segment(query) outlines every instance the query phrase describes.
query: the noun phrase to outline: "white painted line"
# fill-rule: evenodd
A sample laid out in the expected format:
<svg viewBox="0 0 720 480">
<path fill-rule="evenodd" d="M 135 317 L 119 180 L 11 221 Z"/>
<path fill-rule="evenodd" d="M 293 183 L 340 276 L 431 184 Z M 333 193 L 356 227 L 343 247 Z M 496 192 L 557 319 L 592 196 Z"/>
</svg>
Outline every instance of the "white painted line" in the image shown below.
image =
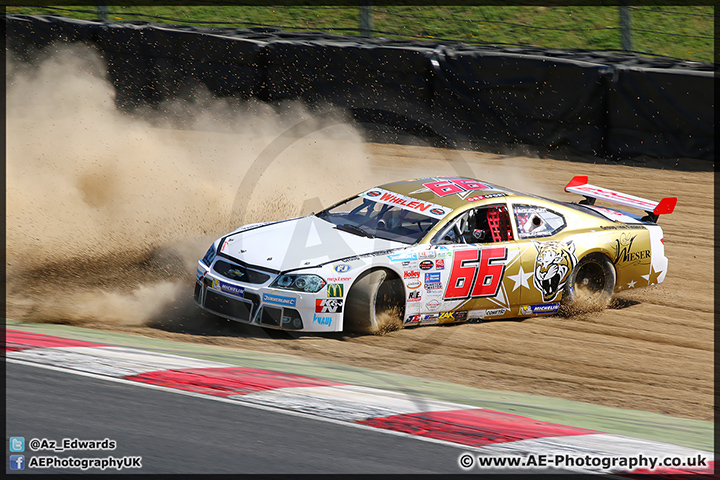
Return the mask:
<svg viewBox="0 0 720 480">
<path fill-rule="evenodd" d="M 7 362 L 19 364 L 72 374 L 139 387 L 147 388 L 204 399 L 245 406 L 251 408 L 304 418 L 317 420 L 330 423 L 403 437 L 463 449 L 463 451 L 483 452 L 480 448 L 455 443 L 386 429 L 381 429 L 366 425 L 348 422 L 301 412 L 297 412 L 260 404 L 242 401 L 242 396 L 234 398 L 221 397 L 156 385 L 93 373 L 87 372 L 11 358 L 7 358 Z"/>
<path fill-rule="evenodd" d="M 107 346 L 108 347 L 60 347 L 38 348 L 16 351 L 6 351 L 6 358 L 10 358 L 43 364 L 54 365 L 85 372 L 118 377 L 135 375 L 153 371 L 179 369 L 202 368 L 235 367 L 235 365 L 226 364 L 160 353 L 150 352 L 128 348 Z"/>
<path fill-rule="evenodd" d="M 242 401 L 265 405 L 347 421 L 358 421 L 372 418 L 403 414 L 440 411 L 478 409 L 477 407 L 431 399 L 402 393 L 361 386 L 344 385 L 342 386 L 305 387 L 280 388 L 272 390 L 232 396 Z"/>
</svg>

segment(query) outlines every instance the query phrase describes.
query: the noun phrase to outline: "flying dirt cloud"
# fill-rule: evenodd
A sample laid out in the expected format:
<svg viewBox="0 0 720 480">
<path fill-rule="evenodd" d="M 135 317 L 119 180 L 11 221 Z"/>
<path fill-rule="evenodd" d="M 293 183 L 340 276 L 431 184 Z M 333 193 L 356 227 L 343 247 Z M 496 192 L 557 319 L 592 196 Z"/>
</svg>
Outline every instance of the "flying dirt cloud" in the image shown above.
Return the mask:
<svg viewBox="0 0 720 480">
<path fill-rule="evenodd" d="M 109 322 L 136 325 L 184 310 L 196 311 L 191 298 L 196 262 L 215 238 L 245 223 L 283 219 L 306 214 L 377 184 L 423 176 L 483 173 L 481 177 L 512 188 L 517 170 L 508 158 L 491 170 L 472 154 L 418 146 L 385 146 L 394 156 L 373 155 L 356 130 L 341 122 L 329 127 L 298 104 L 280 105 L 281 116 L 271 105 L 214 98 L 207 91 L 197 90 L 192 97 L 136 109 L 132 114 L 116 109 L 114 88 L 107 77 L 104 61 L 96 50 L 79 44 L 49 47 L 31 68 L 7 54 L 7 137 L 6 238 L 8 318 L 21 320 L 84 324 Z"/>
<path fill-rule="evenodd" d="M 118 321 L 141 325 L 166 304 L 191 294 L 195 261 L 202 256 L 212 240 L 238 226 L 232 216 L 233 205 L 244 195 L 244 221 L 264 221 L 300 215 L 304 203 L 327 205 L 365 186 L 362 179 L 368 158 L 356 132 L 346 125 L 320 130 L 293 142 L 266 166 L 250 191 L 237 191 L 263 149 L 293 121 L 309 117 L 300 107 L 291 106 L 281 125 L 270 107 L 257 106 L 246 114 L 233 113 L 227 103 L 201 91 L 193 101 L 181 100 L 161 106 L 164 112 L 181 112 L 187 117 L 188 129 L 173 129 L 151 109 L 130 115 L 115 108 L 115 91 L 106 77 L 103 59 L 90 47 L 73 45 L 56 48 L 35 68 L 26 67 L 7 55 L 7 235 L 8 317 L 32 321 Z"/>
</svg>

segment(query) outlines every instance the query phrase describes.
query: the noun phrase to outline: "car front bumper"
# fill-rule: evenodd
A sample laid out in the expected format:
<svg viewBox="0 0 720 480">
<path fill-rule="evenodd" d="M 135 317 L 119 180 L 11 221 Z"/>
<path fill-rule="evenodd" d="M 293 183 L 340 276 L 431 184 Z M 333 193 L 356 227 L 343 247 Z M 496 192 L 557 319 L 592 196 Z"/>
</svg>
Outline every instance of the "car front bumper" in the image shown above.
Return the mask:
<svg viewBox="0 0 720 480">
<path fill-rule="evenodd" d="M 341 330 L 342 311 L 335 313 L 318 313 L 318 304 L 324 297 L 319 294 L 305 293 L 269 288 L 276 276 L 261 285 L 232 281 L 211 270 L 199 262 L 194 291 L 194 299 L 197 305 L 214 314 L 231 320 L 263 327 L 291 331 L 328 332 Z"/>
</svg>

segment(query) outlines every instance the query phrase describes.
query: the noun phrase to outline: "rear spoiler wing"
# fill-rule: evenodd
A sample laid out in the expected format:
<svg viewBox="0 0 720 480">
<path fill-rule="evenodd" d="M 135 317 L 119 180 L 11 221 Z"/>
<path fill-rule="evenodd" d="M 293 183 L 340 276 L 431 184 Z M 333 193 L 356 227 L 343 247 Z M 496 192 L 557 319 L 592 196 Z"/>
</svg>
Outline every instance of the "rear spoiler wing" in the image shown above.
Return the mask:
<svg viewBox="0 0 720 480">
<path fill-rule="evenodd" d="M 677 197 L 669 197 L 663 198 L 660 202 L 656 202 L 627 194 L 622 193 L 588 184 L 588 176 L 576 176 L 565 186 L 565 191 L 568 192 L 583 195 L 586 199 L 578 203 L 584 204 L 593 205 L 596 198 L 625 206 L 644 210 L 648 215 L 641 220 L 656 222 L 661 214 L 669 214 L 673 212 L 677 202 Z"/>
</svg>

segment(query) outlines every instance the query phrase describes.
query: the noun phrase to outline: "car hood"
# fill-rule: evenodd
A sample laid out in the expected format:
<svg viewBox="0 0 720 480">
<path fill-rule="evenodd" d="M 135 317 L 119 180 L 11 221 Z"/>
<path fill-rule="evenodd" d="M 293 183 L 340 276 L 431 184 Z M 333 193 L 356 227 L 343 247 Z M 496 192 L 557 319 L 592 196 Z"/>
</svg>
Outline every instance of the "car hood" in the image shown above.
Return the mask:
<svg viewBox="0 0 720 480">
<path fill-rule="evenodd" d="M 313 215 L 270 224 L 232 234 L 226 237 L 221 246 L 221 252 L 248 264 L 261 266 L 280 271 L 309 267 L 351 256 L 404 247 L 409 245 L 398 242 L 376 238 L 363 237 L 337 229 L 335 225 Z"/>
</svg>

